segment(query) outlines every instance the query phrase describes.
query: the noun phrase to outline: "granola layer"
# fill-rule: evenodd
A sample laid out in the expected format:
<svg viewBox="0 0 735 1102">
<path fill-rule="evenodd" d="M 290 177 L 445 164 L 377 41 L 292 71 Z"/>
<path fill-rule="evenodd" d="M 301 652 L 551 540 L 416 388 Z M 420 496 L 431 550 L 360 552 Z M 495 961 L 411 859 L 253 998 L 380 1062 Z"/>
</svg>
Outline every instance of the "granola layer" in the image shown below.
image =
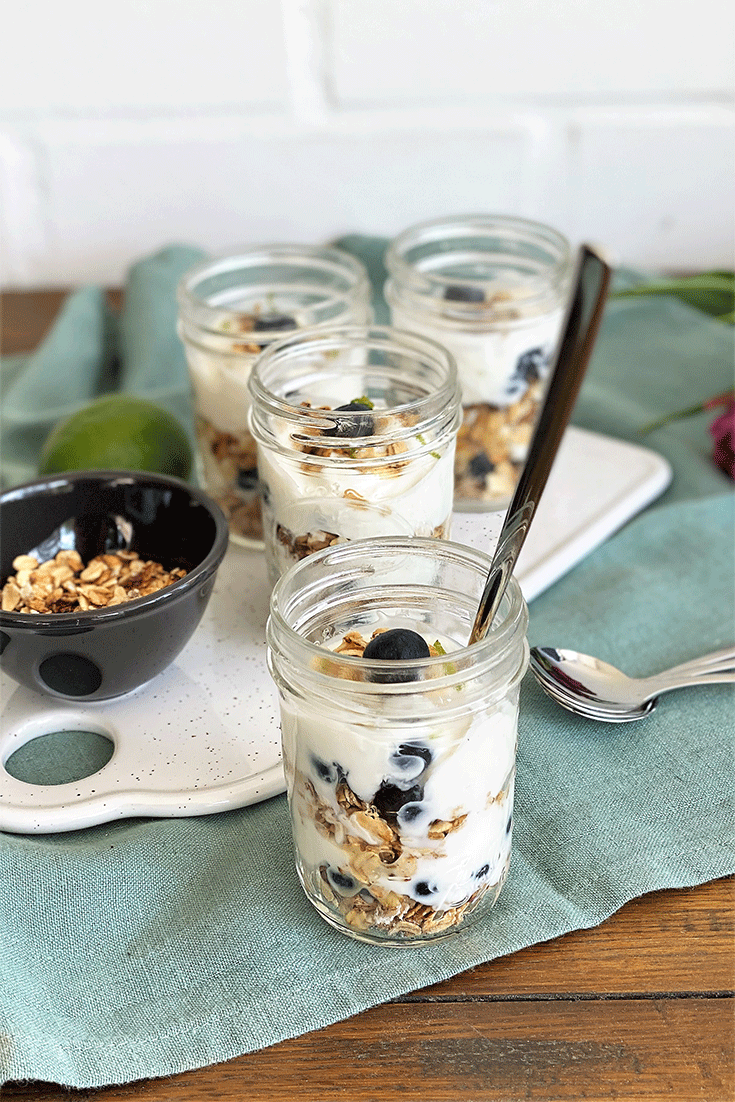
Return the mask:
<svg viewBox="0 0 735 1102">
<path fill-rule="evenodd" d="M 452 510 L 453 466 L 453 441 L 444 439 L 435 443 L 425 438 L 406 414 L 371 408 L 353 419 L 369 422 L 369 431 L 353 436 L 348 434 L 344 415 L 326 405 L 313 410 L 313 414 L 335 414 L 333 431 L 327 417 L 310 419 L 311 407 L 304 401 L 304 424 L 280 426 L 276 444 L 259 441 L 258 461 L 263 499 L 262 522 L 269 570 L 273 580 L 293 563 L 336 543 L 385 534 L 448 537 Z"/>
<path fill-rule="evenodd" d="M 512 496 L 525 461 L 529 444 L 540 409 L 543 390 L 541 382 L 534 382 L 520 399 L 505 408 L 485 403 L 477 403 L 463 407 L 463 419 L 458 434 L 455 458 L 455 494 L 458 500 L 504 504 Z"/>
<path fill-rule="evenodd" d="M 369 940 L 412 941 L 441 937 L 462 925 L 479 905 L 492 906 L 507 875 L 510 853 L 515 743 L 515 706 L 501 701 L 477 713 L 456 713 L 457 692 L 449 694 L 423 694 L 415 720 L 396 726 L 342 714 L 334 716 L 323 709 L 311 716 L 308 703 L 302 700 L 296 712 L 283 711 L 284 757 L 299 873 L 307 893 L 325 918 Z M 368 641 L 357 627 L 324 652 L 361 658 Z M 431 656 L 451 651 L 449 640 L 427 642 Z M 389 628 L 375 627 L 372 638 Z"/>
<path fill-rule="evenodd" d="M 279 552 L 287 557 L 290 562 L 297 562 L 320 550 L 348 541 L 338 533 L 325 531 L 320 529 L 299 534 L 295 534 L 281 524 L 276 524 L 276 539 L 279 546 Z M 431 531 L 426 533 L 418 532 L 417 535 L 425 535 L 431 538 L 449 538 L 451 516 L 447 518 L 442 523 L 434 527 Z"/>
<path fill-rule="evenodd" d="M 255 442 L 247 429 L 238 435 L 219 430 L 201 416 L 197 418 L 197 439 L 204 470 L 204 479 L 207 490 L 223 511 L 228 521 L 231 533 L 249 540 L 262 540 L 262 514 L 257 471 L 257 454 Z"/>
</svg>

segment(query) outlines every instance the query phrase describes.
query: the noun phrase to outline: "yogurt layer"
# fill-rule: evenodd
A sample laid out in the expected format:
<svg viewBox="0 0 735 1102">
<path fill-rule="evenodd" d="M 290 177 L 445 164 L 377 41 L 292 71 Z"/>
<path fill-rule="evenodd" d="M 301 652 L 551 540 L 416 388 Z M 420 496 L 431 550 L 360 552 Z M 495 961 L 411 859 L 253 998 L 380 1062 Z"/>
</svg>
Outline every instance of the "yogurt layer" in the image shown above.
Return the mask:
<svg viewBox="0 0 735 1102">
<path fill-rule="evenodd" d="M 268 316 L 259 311 L 250 318 L 224 315 L 220 323 L 222 350 L 207 349 L 185 341 L 185 348 L 196 413 L 197 463 L 200 481 L 224 511 L 234 538 L 249 541 L 259 541 L 262 537 L 261 504 L 258 489 L 256 446 L 248 427 L 250 396 L 247 383 L 254 363 L 262 350 L 264 339 L 262 331 L 252 329 L 259 317 Z M 287 331 L 304 326 L 303 318 L 296 312 L 292 315 L 273 315 L 285 324 Z M 283 335 L 274 329 L 274 337 Z"/>
<path fill-rule="evenodd" d="M 336 914 L 358 933 L 410 940 L 438 936 L 459 926 L 480 903 L 492 905 L 504 882 L 510 861 L 517 722 L 517 693 L 467 708 L 463 703 L 463 685 L 431 691 L 424 682 L 421 691 L 403 698 L 399 708 L 389 694 L 371 696 L 372 713 L 358 716 L 317 701 L 282 699 L 283 751 L 299 873 L 310 896 L 317 899 L 324 914 Z M 343 641 L 327 645 L 341 653 L 360 654 L 372 626 L 347 633 Z M 445 638 L 437 641 L 447 654 L 459 645 Z M 436 642 L 424 633 L 434 654 Z"/>
<path fill-rule="evenodd" d="M 393 324 L 419 332 L 443 344 L 456 359 L 463 398 L 463 421 L 459 430 L 455 459 L 455 494 L 458 504 L 480 502 L 499 508 L 509 500 L 525 460 L 532 433 L 538 414 L 562 317 L 561 308 L 543 315 L 523 317 L 520 309 L 510 306 L 508 321 L 488 319 L 488 330 L 459 328 L 431 323 L 430 319 L 394 305 L 392 311 Z"/>
<path fill-rule="evenodd" d="M 453 354 L 457 363 L 464 405 L 484 402 L 499 408 L 506 408 L 521 397 L 528 390 L 530 374 L 543 378 L 560 328 L 562 311 L 558 309 L 546 315 L 495 322 L 490 317 L 486 331 L 461 329 L 440 325 L 432 325 L 428 319 L 394 306 L 391 311 L 394 324 L 423 334 L 439 342 Z"/>
<path fill-rule="evenodd" d="M 250 400 L 247 384 L 252 366 L 258 353 L 240 353 L 236 355 L 217 354 L 190 347 L 187 351 L 189 369 L 196 409 L 199 415 L 218 431 L 237 436 L 248 432 L 248 415 Z"/>
<path fill-rule="evenodd" d="M 402 431 L 398 440 L 391 443 L 390 416 L 375 412 L 380 418 L 380 435 L 387 444 L 361 447 L 358 439 L 348 445 L 317 448 L 330 442 L 317 438 L 305 438 L 284 424 L 277 431 L 277 447 L 258 446 L 258 467 L 263 503 L 263 531 L 269 567 L 274 578 L 309 553 L 335 543 L 384 534 L 410 534 L 448 538 L 453 502 L 454 439 L 440 443 L 428 441 L 420 434 L 406 435 L 405 428 L 396 418 L 396 424 Z M 303 451 L 311 445 L 327 454 L 321 457 Z"/>
</svg>

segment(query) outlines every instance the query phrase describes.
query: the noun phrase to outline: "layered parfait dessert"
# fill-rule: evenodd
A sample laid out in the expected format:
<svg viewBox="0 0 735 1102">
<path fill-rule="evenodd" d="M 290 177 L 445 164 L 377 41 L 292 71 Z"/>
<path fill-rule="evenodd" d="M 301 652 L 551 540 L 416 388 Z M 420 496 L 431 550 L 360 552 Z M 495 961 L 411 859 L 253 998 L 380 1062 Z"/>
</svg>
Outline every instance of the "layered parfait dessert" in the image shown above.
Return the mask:
<svg viewBox="0 0 735 1102">
<path fill-rule="evenodd" d="M 392 944 L 413 944 L 449 935 L 494 905 L 507 875 L 511 851 L 519 682 L 527 663 L 525 606 L 514 582 L 488 639 L 467 648 L 473 610 L 472 595 L 455 597 L 452 610 L 443 582 L 458 577 L 451 557 L 477 562 L 475 554 L 453 544 L 437 545 L 438 553 L 426 552 L 428 541 L 401 538 L 322 551 L 283 579 L 275 589 L 268 628 L 269 664 L 280 691 L 284 763 L 298 875 L 310 900 L 325 920 L 357 939 Z M 317 606 L 308 611 L 303 593 Z"/>
<path fill-rule="evenodd" d="M 269 344 L 291 333 L 314 326 L 367 322 L 370 318 L 370 284 L 365 269 L 355 258 L 335 248 L 280 245 L 251 249 L 236 255 L 199 264 L 184 275 L 179 287 L 179 332 L 185 347 L 193 394 L 196 419 L 198 477 L 201 483 L 225 512 L 235 542 L 262 546 L 261 506 L 255 445 L 248 428 L 249 395 L 247 383 L 254 361 Z"/>
<path fill-rule="evenodd" d="M 325 547 L 378 534 L 414 534 L 439 538 L 449 537 L 453 497 L 453 461 L 460 402 L 454 363 L 444 349 L 419 337 L 382 327 L 361 327 L 305 336 L 273 346 L 258 362 L 250 377 L 252 404 L 250 424 L 257 446 L 265 551 L 272 580 L 301 559 Z"/>
<path fill-rule="evenodd" d="M 458 437 L 455 462 L 455 505 L 462 510 L 501 508 L 510 500 L 525 460 L 541 404 L 563 318 L 563 306 L 568 284 L 570 257 L 568 243 L 554 230 L 525 220 L 476 215 L 466 219 L 444 220 L 415 226 L 394 240 L 385 257 L 390 276 L 385 291 L 394 325 L 422 332 L 448 347 L 457 361 L 463 396 L 463 418 Z"/>
</svg>

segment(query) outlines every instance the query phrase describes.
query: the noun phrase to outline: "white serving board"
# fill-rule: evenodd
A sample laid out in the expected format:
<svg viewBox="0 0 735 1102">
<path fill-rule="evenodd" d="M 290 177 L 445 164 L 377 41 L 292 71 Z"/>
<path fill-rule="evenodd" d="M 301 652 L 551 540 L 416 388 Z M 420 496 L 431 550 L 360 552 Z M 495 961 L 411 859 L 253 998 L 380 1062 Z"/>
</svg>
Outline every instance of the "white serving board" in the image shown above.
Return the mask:
<svg viewBox="0 0 735 1102">
<path fill-rule="evenodd" d="M 49 833 L 77 829 L 130 816 L 185 816 L 215 813 L 261 801 L 284 791 L 276 692 L 267 670 L 264 637 L 270 590 L 262 554 L 232 546 L 221 565 L 211 601 L 198 629 L 175 663 L 151 682 L 127 696 L 100 703 L 65 703 L 19 686 L 4 674 L 0 678 L 0 830 L 19 833 Z M 568 428 L 516 571 L 527 600 L 532 600 L 667 488 L 672 473 L 667 461 L 650 450 L 579 429 Z M 3 766 L 12 754 L 31 739 L 47 734 L 78 730 L 94 731 L 110 739 L 115 749 L 104 768 L 79 781 L 54 785 L 27 784 L 12 777 Z M 502 513 L 456 513 L 451 538 L 492 552 L 502 523 Z"/>
<path fill-rule="evenodd" d="M 545 590 L 666 489 L 672 478 L 671 467 L 663 457 L 649 449 L 571 426 L 565 433 L 530 531 L 520 555 L 515 573 L 528 602 Z M 485 514 L 455 513 L 451 539 L 493 552 L 505 513 Z"/>
</svg>

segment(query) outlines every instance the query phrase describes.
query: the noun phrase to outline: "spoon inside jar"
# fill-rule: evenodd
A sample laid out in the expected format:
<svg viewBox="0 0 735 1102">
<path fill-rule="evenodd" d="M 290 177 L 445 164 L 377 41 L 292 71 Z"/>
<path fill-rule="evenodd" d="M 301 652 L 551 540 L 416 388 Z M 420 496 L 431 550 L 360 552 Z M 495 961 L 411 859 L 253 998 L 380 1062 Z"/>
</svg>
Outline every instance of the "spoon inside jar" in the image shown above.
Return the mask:
<svg viewBox="0 0 735 1102">
<path fill-rule="evenodd" d="M 505 591 L 531 524 L 587 369 L 601 321 L 612 269 L 599 252 L 588 245 L 582 245 L 579 251 L 575 275 L 545 397 L 529 448 L 527 459 L 503 523 L 469 640 L 470 645 L 485 638 Z"/>
</svg>

